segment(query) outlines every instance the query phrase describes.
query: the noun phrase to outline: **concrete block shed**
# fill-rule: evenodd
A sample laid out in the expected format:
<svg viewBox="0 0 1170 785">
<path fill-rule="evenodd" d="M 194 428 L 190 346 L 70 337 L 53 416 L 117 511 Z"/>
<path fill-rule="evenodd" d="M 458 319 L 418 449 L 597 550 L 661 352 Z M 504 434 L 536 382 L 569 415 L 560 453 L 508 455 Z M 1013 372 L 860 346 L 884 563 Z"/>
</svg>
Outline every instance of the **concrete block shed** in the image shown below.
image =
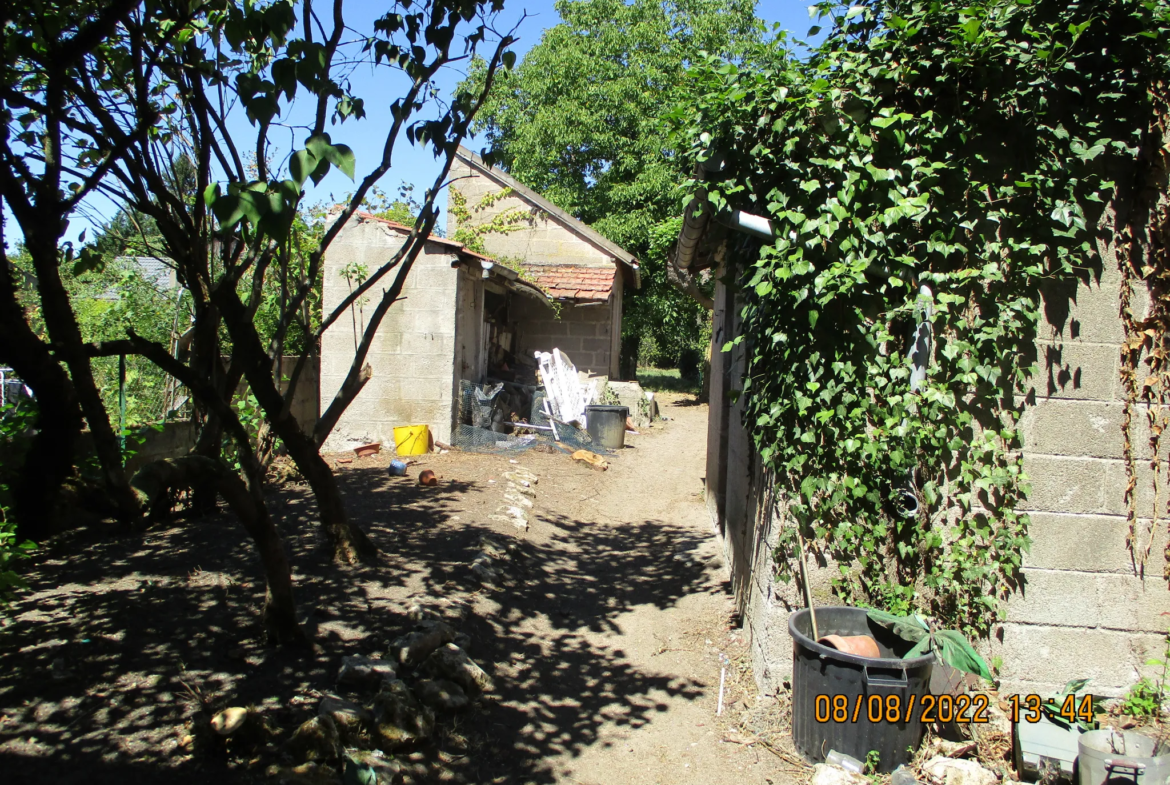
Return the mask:
<svg viewBox="0 0 1170 785">
<path fill-rule="evenodd" d="M 469 203 L 476 204 L 487 194 L 508 194 L 491 203 L 492 215 L 510 209 L 523 211 L 523 227 L 506 235 L 485 234 L 481 241 L 491 255 L 478 254 L 452 239 L 430 237 L 405 282 L 401 300 L 389 309 L 375 335 L 367 360 L 374 373 L 325 442 L 326 450 L 342 450 L 375 441 L 392 448 L 394 427 L 427 424 L 435 440 L 450 443 L 459 416 L 460 384 L 500 381 L 531 385 L 535 383 L 534 352 L 560 348 L 582 372 L 603 376 L 616 376 L 620 343 L 623 286 L 639 284 L 636 259 L 468 151 L 460 150 L 451 188 L 464 190 Z M 368 275 L 388 261 L 407 239 L 410 228 L 363 212 L 352 217 L 326 252 L 322 306 L 328 314 L 358 285 L 355 274 Z M 347 375 L 368 314 L 374 310 L 381 286 L 326 330 L 321 340 L 320 405 L 326 408 Z M 447 236 L 455 235 L 459 223 L 452 219 Z"/>
<path fill-rule="evenodd" d="M 1163 576 L 1167 530 L 1164 515 L 1150 535 L 1149 520 L 1139 521 L 1143 537 L 1153 537 L 1144 576 L 1136 573 L 1125 544 L 1128 528 L 1124 499 L 1126 484 L 1121 433 L 1123 400 L 1118 370 L 1123 331 L 1119 315 L 1121 281 L 1116 259 L 1108 248 L 1100 248 L 1103 270 L 1071 291 L 1041 292 L 1043 318 L 1035 337 L 1037 371 L 1022 419 L 1024 467 L 1032 486 L 1022 510 L 1030 515 L 1033 544 L 1023 565 L 1024 587 L 1009 600 L 1006 617 L 980 646 L 986 657 L 999 657 L 1002 693 L 1050 693 L 1072 678 L 1090 678 L 1093 693 L 1119 697 L 1141 677 L 1156 675 L 1148 659 L 1165 655 L 1170 594 Z M 742 345 L 722 353 L 721 347 L 741 333 L 739 298 L 724 282 L 732 280 L 753 260 L 759 243 L 706 225 L 699 210 L 687 216 L 680 242 L 679 264 L 692 270 L 718 266 L 713 328 L 706 489 L 707 505 L 722 542 L 740 615 L 750 635 L 754 674 L 762 692 L 777 692 L 792 676 L 793 649 L 787 626 L 789 614 L 805 606 L 797 582 L 777 583 L 772 553 L 785 520 L 767 510 L 763 472 L 731 391 L 742 389 L 745 359 Z M 1137 509 L 1148 516 L 1154 505 L 1144 411 L 1135 411 L 1134 450 L 1138 462 Z M 810 588 L 817 604 L 841 604 L 831 593 L 831 580 L 837 565 L 810 566 Z M 1145 307 L 1135 291 L 1134 312 L 1139 315 Z M 1164 511 L 1167 490 L 1163 482 L 1160 506 Z M 1166 460 L 1156 462 L 1165 477 Z"/>
</svg>

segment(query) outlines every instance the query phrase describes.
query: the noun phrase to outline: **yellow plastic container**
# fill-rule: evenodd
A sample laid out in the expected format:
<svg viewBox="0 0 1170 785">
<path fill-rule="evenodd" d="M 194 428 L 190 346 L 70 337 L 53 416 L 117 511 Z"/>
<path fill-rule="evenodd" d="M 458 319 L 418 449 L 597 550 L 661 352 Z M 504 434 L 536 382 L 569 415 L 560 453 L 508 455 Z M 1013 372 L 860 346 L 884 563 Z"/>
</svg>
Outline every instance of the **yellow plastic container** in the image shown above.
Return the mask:
<svg viewBox="0 0 1170 785">
<path fill-rule="evenodd" d="M 428 453 L 431 448 L 431 439 L 428 425 L 417 425 L 396 427 L 393 429 L 396 451 L 399 456 L 410 456 Z"/>
</svg>

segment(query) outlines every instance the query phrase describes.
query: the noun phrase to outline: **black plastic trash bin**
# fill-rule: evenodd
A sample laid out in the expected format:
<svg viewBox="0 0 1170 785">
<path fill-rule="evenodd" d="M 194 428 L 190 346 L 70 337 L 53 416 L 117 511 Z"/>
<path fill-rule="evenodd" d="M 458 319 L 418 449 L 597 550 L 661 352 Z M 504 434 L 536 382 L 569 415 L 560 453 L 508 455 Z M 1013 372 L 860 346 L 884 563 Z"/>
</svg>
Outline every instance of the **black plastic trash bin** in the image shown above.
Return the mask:
<svg viewBox="0 0 1170 785">
<path fill-rule="evenodd" d="M 629 415 L 629 407 L 609 405 L 590 405 L 585 408 L 587 431 L 593 441 L 608 449 L 619 449 L 624 447 L 626 421 Z"/>
<path fill-rule="evenodd" d="M 865 761 L 870 751 L 879 753 L 877 771 L 885 773 L 911 761 L 923 737 L 922 698 L 928 693 L 934 658 L 933 653 L 911 659 L 899 658 L 913 646 L 879 625 L 870 623 L 865 609 L 845 607 L 827 607 L 815 609 L 819 635 L 873 635 L 883 657 L 867 659 L 815 643 L 808 609 L 790 614 L 788 628 L 794 644 L 794 663 L 792 683 L 792 725 L 795 747 L 808 761 L 821 762 L 832 749 Z"/>
</svg>

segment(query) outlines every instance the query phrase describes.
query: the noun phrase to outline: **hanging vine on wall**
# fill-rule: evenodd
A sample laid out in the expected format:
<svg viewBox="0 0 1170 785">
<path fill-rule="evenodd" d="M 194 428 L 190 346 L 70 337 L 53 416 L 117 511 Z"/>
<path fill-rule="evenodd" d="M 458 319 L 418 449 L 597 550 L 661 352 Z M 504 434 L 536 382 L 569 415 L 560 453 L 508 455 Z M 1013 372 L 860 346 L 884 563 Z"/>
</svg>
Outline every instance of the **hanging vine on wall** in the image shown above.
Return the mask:
<svg viewBox="0 0 1170 785">
<path fill-rule="evenodd" d="M 452 239 L 474 252 L 488 255 L 484 241 L 485 237 L 491 234 L 509 234 L 524 229 L 532 213 L 518 207 L 511 207 L 496 214 L 486 221 L 473 223 L 474 215 L 486 210 L 513 193 L 509 186 L 498 191 L 487 193 L 477 204 L 469 207 L 466 197 L 454 189 L 449 190 L 449 208 L 459 224 Z M 514 271 L 524 280 L 542 289 L 537 278 L 521 258 L 505 255 L 492 256 L 497 262 Z M 561 315 L 561 304 L 550 300 L 549 305 L 558 320 Z"/>
<path fill-rule="evenodd" d="M 1170 95 L 1160 81 L 1149 88 L 1150 125 L 1141 142 L 1141 165 L 1136 174 L 1132 207 L 1125 213 L 1128 219 L 1119 234 L 1115 249 L 1121 274 L 1120 313 L 1124 329 L 1120 371 L 1125 398 L 1123 421 L 1123 454 L 1127 480 L 1124 498 L 1128 523 L 1126 542 L 1135 572 L 1144 576 L 1159 521 L 1163 493 L 1161 436 L 1170 423 L 1170 273 L 1170 204 L 1167 200 L 1165 184 L 1170 171 L 1170 156 L 1165 145 L 1170 142 Z M 1134 409 L 1141 404 L 1145 409 L 1149 455 L 1148 464 L 1152 498 L 1148 523 L 1142 523 L 1138 501 L 1139 475 L 1133 447 Z M 1143 318 L 1135 316 L 1133 306 L 1134 287 L 1143 282 L 1150 299 Z M 1170 537 L 1166 546 L 1163 577 L 1170 582 Z M 1149 367 L 1139 386 L 1139 371 L 1143 364 Z M 1170 485 L 1170 464 L 1167 464 L 1167 485 Z"/>
<path fill-rule="evenodd" d="M 849 7 L 821 4 L 834 30 L 806 62 L 794 61 L 776 42 L 772 68 L 747 70 L 711 58 L 692 69 L 691 100 L 672 115 L 675 131 L 696 161 L 721 158 L 720 172 L 704 186 L 715 209 L 742 209 L 771 218 L 776 235 L 741 282 L 747 369 L 743 390 L 745 421 L 765 468 L 775 477 L 790 518 L 820 555 L 840 565 L 835 590 L 849 600 L 902 613 L 918 608 L 969 632 L 987 633 L 1017 581 L 1028 544 L 1028 517 L 1018 512 L 1027 491 L 1018 423 L 1031 382 L 1042 285 L 1051 299 L 1102 265 L 1097 240 L 1109 245 L 1108 226 L 1098 226 L 1121 178 L 1132 176 L 1150 111 L 1147 89 L 1170 76 L 1167 2 L 877 2 Z M 925 380 L 912 391 L 910 345 L 921 321 L 929 322 L 935 340 Z M 791 525 L 781 532 L 777 561 L 785 571 L 797 534 Z"/>
</svg>

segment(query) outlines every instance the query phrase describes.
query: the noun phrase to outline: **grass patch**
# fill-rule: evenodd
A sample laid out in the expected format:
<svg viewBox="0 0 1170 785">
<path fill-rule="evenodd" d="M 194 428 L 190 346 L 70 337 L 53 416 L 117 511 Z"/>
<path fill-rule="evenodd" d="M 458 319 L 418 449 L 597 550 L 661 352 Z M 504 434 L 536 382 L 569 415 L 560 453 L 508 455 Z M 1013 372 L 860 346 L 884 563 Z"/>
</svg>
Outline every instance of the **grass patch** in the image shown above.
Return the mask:
<svg viewBox="0 0 1170 785">
<path fill-rule="evenodd" d="M 648 367 L 638 367 L 637 372 L 637 379 L 643 389 L 655 392 L 678 392 L 699 395 L 702 382 L 682 379 L 678 369 L 664 369 Z"/>
</svg>

